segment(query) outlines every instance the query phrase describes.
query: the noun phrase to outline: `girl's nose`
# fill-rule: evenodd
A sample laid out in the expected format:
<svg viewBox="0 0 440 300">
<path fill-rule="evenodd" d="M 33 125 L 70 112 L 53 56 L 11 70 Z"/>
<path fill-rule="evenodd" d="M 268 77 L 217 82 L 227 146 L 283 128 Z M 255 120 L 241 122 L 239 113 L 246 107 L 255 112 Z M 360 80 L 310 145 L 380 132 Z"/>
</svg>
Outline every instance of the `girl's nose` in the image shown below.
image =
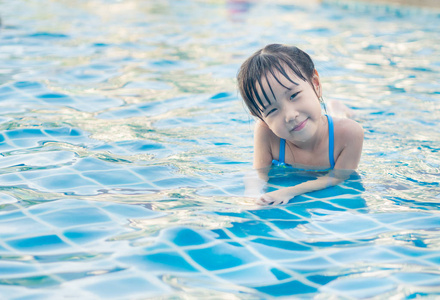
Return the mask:
<svg viewBox="0 0 440 300">
<path fill-rule="evenodd" d="M 298 111 L 294 109 L 289 108 L 288 110 L 287 108 L 285 115 L 285 119 L 286 123 L 290 123 L 295 121 L 295 120 L 299 115 Z"/>
</svg>

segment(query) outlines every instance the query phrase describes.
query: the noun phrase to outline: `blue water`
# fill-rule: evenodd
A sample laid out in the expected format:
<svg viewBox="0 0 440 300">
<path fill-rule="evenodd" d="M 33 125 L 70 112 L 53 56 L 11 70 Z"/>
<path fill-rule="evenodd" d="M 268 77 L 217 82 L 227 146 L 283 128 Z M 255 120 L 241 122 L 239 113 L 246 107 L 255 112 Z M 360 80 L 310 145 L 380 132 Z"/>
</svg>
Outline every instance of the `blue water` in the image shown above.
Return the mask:
<svg viewBox="0 0 440 300">
<path fill-rule="evenodd" d="M 102 0 L 80 1 L 14 1 L 0 1 L 0 156 L 0 299 L 270 299 L 274 297 L 332 299 L 374 298 L 381 299 L 440 298 L 440 126 L 440 10 L 338 1 L 302 5 L 297 1 L 130 1 Z M 357 175 L 339 186 L 301 196 L 283 206 L 258 207 L 244 197 L 244 177 L 251 173 L 253 121 L 238 98 L 234 79 L 240 63 L 256 49 L 272 42 L 295 44 L 312 55 L 322 79 L 325 99 L 338 99 L 353 109 L 365 130 L 364 152 Z M 314 178 L 317 174 L 276 168 L 271 172 L 270 189 Z"/>
</svg>

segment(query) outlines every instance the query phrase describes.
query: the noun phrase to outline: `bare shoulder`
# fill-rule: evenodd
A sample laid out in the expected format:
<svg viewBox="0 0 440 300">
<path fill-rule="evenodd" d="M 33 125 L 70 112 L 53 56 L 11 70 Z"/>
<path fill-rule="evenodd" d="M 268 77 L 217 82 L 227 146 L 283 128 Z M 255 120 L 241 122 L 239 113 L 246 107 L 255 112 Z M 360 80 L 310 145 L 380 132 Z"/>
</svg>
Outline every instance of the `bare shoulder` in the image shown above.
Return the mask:
<svg viewBox="0 0 440 300">
<path fill-rule="evenodd" d="M 255 124 L 255 133 L 264 134 L 269 134 L 271 131 L 267 125 L 267 124 L 260 120 L 257 120 Z"/>
<path fill-rule="evenodd" d="M 280 139 L 274 134 L 267 125 L 267 124 L 260 120 L 258 120 L 255 125 L 254 132 L 254 137 L 255 139 L 263 141 L 269 145 L 273 145 L 272 144 L 276 139 Z"/>
<path fill-rule="evenodd" d="M 335 168 L 338 169 L 355 170 L 358 166 L 360 159 L 363 146 L 364 132 L 362 126 L 354 120 L 346 118 L 334 118 L 335 149 L 336 159 L 336 163 Z"/>
<path fill-rule="evenodd" d="M 333 118 L 335 135 L 338 137 L 336 138 L 346 141 L 350 141 L 362 139 L 363 140 L 364 135 L 364 131 L 361 125 L 357 122 L 351 119 L 347 118 L 335 118 L 337 117 Z"/>
<path fill-rule="evenodd" d="M 254 136 L 254 168 L 258 169 L 263 168 L 268 166 L 272 163 L 273 155 L 272 157 L 274 142 L 277 137 L 275 135 L 263 121 L 259 120 L 255 123 Z"/>
</svg>

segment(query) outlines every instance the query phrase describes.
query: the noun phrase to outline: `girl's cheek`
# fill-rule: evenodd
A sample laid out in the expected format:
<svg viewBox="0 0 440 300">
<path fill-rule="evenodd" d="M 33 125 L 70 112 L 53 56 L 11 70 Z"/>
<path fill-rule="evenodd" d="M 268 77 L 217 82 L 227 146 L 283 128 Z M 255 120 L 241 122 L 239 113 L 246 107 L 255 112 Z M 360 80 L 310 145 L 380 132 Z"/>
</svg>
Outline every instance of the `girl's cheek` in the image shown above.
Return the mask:
<svg viewBox="0 0 440 300">
<path fill-rule="evenodd" d="M 278 120 L 274 120 L 274 122 L 273 120 L 269 126 L 273 132 L 278 132 L 282 129 L 283 123 Z"/>
</svg>

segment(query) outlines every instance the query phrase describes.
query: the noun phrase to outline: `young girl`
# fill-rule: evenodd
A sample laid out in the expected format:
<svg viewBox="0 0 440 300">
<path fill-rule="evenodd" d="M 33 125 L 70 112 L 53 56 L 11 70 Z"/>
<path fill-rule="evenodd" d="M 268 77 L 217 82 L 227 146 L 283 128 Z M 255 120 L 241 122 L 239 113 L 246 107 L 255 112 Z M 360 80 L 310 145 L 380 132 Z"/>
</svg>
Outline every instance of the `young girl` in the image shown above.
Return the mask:
<svg viewBox="0 0 440 300">
<path fill-rule="evenodd" d="M 348 118 L 348 108 L 341 104 L 332 103 L 330 111 L 334 117 L 321 114 L 322 90 L 319 76 L 309 55 L 296 47 L 277 44 L 271 44 L 256 52 L 243 63 L 237 76 L 240 93 L 252 115 L 258 118 L 255 128 L 254 137 L 254 160 L 253 165 L 258 171 L 260 178 L 268 181 L 268 172 L 271 165 L 289 165 L 295 168 L 324 171 L 328 171 L 327 175 L 303 183 L 264 194 L 257 198 L 257 204 L 285 204 L 298 195 L 336 185 L 348 178 L 357 167 L 361 156 L 363 141 L 363 129 L 359 124 Z M 345 116 L 340 118 L 335 115 Z"/>
</svg>

